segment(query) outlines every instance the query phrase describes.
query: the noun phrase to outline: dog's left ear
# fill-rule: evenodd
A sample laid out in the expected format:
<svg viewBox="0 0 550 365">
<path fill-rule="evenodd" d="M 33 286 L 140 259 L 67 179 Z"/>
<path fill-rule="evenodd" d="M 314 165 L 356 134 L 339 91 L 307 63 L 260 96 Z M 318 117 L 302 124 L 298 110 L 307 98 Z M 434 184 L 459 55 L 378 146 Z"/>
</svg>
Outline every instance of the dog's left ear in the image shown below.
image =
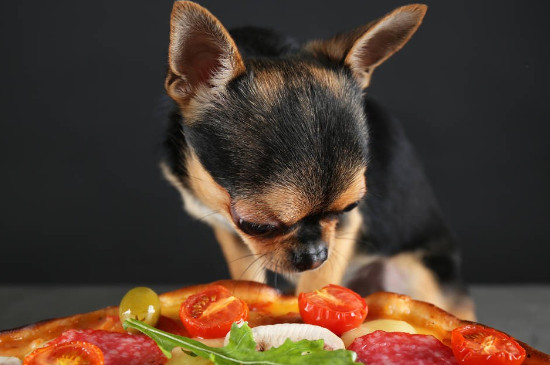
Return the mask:
<svg viewBox="0 0 550 365">
<path fill-rule="evenodd" d="M 363 88 L 368 87 L 373 70 L 405 45 L 419 27 L 427 10 L 427 5 L 414 4 L 398 8 L 385 16 L 364 26 L 347 33 L 340 34 L 328 40 L 310 42 L 305 46 L 306 50 L 318 57 L 324 57 L 338 63 L 343 63 L 351 69 L 354 76 Z"/>
</svg>

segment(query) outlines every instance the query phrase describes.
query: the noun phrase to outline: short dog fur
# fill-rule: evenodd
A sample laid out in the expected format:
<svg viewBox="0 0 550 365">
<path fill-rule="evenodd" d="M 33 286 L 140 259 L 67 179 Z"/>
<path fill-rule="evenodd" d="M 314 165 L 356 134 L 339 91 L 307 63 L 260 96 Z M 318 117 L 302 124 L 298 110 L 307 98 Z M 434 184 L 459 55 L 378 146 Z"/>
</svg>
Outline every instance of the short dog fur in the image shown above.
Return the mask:
<svg viewBox="0 0 550 365">
<path fill-rule="evenodd" d="M 177 1 L 174 5 L 171 20 L 168 72 L 165 87 L 174 104 L 165 141 L 166 153 L 162 166 L 165 176 L 181 192 L 187 212 L 209 223 L 213 228 L 234 279 L 266 281 L 266 270 L 282 274 L 296 284 L 296 291 L 310 291 L 331 283 L 343 284 L 364 295 L 377 290 L 395 291 L 436 304 L 464 318 L 474 319 L 473 308 L 460 280 L 460 263 L 453 236 L 442 218 L 432 191 L 412 148 L 399 123 L 367 97 L 365 92 L 374 69 L 402 47 L 418 29 L 426 12 L 425 5 L 404 6 L 371 23 L 327 40 L 315 41 L 300 45 L 272 31 L 256 28 L 243 28 L 228 32 L 212 14 L 195 3 Z"/>
</svg>

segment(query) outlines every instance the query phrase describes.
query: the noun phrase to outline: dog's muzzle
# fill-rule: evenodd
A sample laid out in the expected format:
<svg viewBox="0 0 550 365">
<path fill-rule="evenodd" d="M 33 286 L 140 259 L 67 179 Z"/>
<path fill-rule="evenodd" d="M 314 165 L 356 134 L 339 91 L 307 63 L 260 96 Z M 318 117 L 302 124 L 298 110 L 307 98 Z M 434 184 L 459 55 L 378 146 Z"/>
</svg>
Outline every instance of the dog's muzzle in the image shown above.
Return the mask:
<svg viewBox="0 0 550 365">
<path fill-rule="evenodd" d="M 317 268 L 328 258 L 328 248 L 326 242 L 322 241 L 318 241 L 314 243 L 301 244 L 294 248 L 290 252 L 290 262 L 295 269 L 300 272 Z"/>
</svg>

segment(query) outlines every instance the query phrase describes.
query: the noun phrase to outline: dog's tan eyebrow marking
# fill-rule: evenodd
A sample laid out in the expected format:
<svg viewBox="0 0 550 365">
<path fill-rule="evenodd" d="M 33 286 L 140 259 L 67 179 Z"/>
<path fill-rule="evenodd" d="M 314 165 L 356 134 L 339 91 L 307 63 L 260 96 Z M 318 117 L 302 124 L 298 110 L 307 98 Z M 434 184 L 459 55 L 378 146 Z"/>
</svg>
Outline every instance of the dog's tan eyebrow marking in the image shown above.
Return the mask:
<svg viewBox="0 0 550 365">
<path fill-rule="evenodd" d="M 263 224 L 271 224 L 275 223 L 290 226 L 294 224 L 304 216 L 308 214 L 311 209 L 312 204 L 307 201 L 303 193 L 292 187 L 284 186 L 286 187 L 271 187 L 267 193 L 257 195 L 248 199 L 236 201 L 233 206 L 235 210 L 241 218 L 254 223 Z"/>
<path fill-rule="evenodd" d="M 270 105 L 274 104 L 277 101 L 281 94 L 285 84 L 285 79 L 281 71 L 275 68 L 270 68 L 263 70 L 254 70 L 254 85 L 252 92 L 263 101 Z"/>
<path fill-rule="evenodd" d="M 310 73 L 314 80 L 318 83 L 322 85 L 329 90 L 335 97 L 341 98 L 345 97 L 345 93 L 348 88 L 351 87 L 349 80 L 341 74 L 325 68 L 314 65 L 308 65 L 307 69 Z"/>
<path fill-rule="evenodd" d="M 349 187 L 340 194 L 334 202 L 330 205 L 330 211 L 338 212 L 342 211 L 351 204 L 352 204 L 362 199 L 365 195 L 367 190 L 366 186 L 366 182 L 365 173 L 366 168 L 361 168 L 355 175 L 351 181 Z"/>
</svg>

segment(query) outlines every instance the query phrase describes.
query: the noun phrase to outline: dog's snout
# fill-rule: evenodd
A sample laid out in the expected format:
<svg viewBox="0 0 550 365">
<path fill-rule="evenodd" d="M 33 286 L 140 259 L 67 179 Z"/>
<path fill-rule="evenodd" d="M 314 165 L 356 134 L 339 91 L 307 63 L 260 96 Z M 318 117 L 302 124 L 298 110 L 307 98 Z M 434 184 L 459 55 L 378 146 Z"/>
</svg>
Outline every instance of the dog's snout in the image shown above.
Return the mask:
<svg viewBox="0 0 550 365">
<path fill-rule="evenodd" d="M 302 244 L 294 248 L 290 253 L 290 260 L 293 267 L 300 272 L 317 268 L 328 258 L 328 248 L 326 242 L 322 241 L 318 241 L 314 243 Z"/>
</svg>

